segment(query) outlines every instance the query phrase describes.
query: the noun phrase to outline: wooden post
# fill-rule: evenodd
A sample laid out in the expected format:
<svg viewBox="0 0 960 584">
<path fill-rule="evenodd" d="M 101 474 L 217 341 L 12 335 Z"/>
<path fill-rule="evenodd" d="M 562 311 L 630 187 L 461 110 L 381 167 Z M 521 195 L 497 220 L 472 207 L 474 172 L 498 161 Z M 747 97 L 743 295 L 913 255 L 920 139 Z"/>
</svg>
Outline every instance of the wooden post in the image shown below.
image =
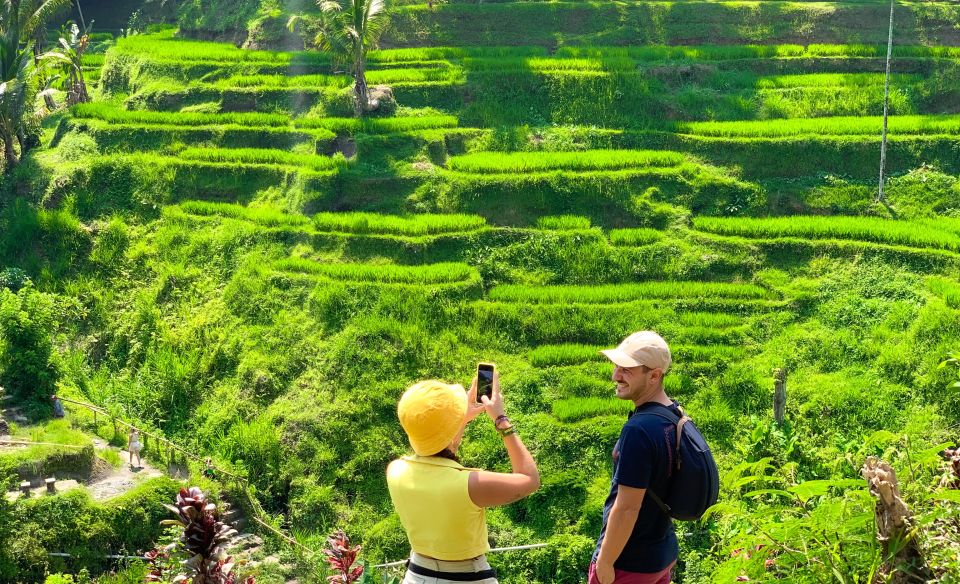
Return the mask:
<svg viewBox="0 0 960 584">
<path fill-rule="evenodd" d="M 93 409 L 94 425 L 95 430 L 98 425 L 98 418 L 97 411 Z"/>
<path fill-rule="evenodd" d="M 778 368 L 774 370 L 775 384 L 774 402 L 773 406 L 775 422 L 779 425 L 783 424 L 785 415 L 786 395 L 786 386 L 787 368 Z"/>
</svg>

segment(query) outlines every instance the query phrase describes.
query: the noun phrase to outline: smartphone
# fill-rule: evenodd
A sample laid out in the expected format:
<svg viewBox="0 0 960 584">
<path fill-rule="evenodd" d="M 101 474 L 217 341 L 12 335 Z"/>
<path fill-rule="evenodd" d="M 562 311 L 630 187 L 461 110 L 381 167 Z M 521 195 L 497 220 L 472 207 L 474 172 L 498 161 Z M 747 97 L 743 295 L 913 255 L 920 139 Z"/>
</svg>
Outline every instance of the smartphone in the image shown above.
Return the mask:
<svg viewBox="0 0 960 584">
<path fill-rule="evenodd" d="M 482 362 L 478 364 L 477 373 L 477 390 L 476 399 L 478 403 L 482 403 L 481 397 L 484 395 L 491 398 L 495 366 L 493 363 L 488 363 Z"/>
</svg>

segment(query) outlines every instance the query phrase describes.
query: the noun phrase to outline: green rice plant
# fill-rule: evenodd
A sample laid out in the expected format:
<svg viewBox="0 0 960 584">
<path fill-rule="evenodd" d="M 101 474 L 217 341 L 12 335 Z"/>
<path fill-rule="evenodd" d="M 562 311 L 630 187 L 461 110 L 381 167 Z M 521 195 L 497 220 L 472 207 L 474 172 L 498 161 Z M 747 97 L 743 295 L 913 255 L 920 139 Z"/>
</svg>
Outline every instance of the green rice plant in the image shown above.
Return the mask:
<svg viewBox="0 0 960 584">
<path fill-rule="evenodd" d="M 130 124 L 153 124 L 177 126 L 192 126 L 225 125 L 284 127 L 291 125 L 289 116 L 278 114 L 256 113 L 212 113 L 135 111 L 123 110 L 109 104 L 100 102 L 77 104 L 71 110 L 72 116 L 82 119 L 97 119 L 113 123 Z"/>
<path fill-rule="evenodd" d="M 559 170 L 579 171 L 590 170 L 617 170 L 644 167 L 677 167 L 685 161 L 684 155 L 676 152 L 658 151 L 618 150 L 592 150 L 577 152 L 518 152 L 514 153 L 482 152 L 452 157 L 448 159 L 448 165 L 451 170 L 468 173 L 496 174 L 529 173 Z"/>
<path fill-rule="evenodd" d="M 882 117 L 823 117 L 817 118 L 783 119 L 764 121 L 702 122 L 684 122 L 675 124 L 674 130 L 680 133 L 705 136 L 728 137 L 780 137 L 810 135 L 827 135 L 831 136 L 854 135 L 880 135 L 882 127 Z M 888 130 L 893 134 L 960 134 L 960 115 L 909 115 L 907 116 L 894 116 L 889 119 Z"/>
<path fill-rule="evenodd" d="M 710 61 L 752 59 L 787 59 L 809 57 L 882 58 L 886 53 L 886 45 L 842 44 L 813 44 L 805 45 L 792 44 L 748 45 L 699 45 L 677 46 L 652 45 L 624 47 L 570 46 L 560 47 L 555 53 L 555 57 L 588 57 L 599 58 L 615 56 L 627 57 L 641 61 Z M 960 58 L 960 48 L 947 46 L 894 45 L 893 56 L 899 58 L 936 58 L 955 59 Z"/>
<path fill-rule="evenodd" d="M 271 207 L 250 207 L 228 203 L 199 201 L 185 201 L 178 205 L 179 209 L 192 215 L 223 217 L 251 221 L 260 225 L 269 226 L 301 226 L 310 224 L 310 220 L 307 216 L 290 214 Z"/>
<path fill-rule="evenodd" d="M 504 302 L 522 302 L 548 304 L 567 303 L 604 304 L 630 302 L 653 298 L 707 298 L 760 299 L 770 296 L 766 290 L 753 284 L 706 282 L 655 282 L 649 282 L 588 286 L 567 285 L 549 286 L 502 285 L 494 287 L 489 293 L 490 300 Z"/>
<path fill-rule="evenodd" d="M 848 217 L 793 216 L 789 217 L 747 218 L 697 217 L 693 220 L 694 229 L 712 233 L 753 238 L 790 238 L 855 240 L 889 244 L 960 251 L 960 235 L 927 222 L 889 220 L 869 217 Z"/>
<path fill-rule="evenodd" d="M 346 161 L 342 156 L 328 157 L 319 155 L 294 153 L 282 150 L 251 148 L 228 149 L 224 148 L 188 148 L 181 151 L 177 154 L 180 159 L 210 162 L 248 164 L 266 164 L 288 166 L 301 166 L 316 170 L 331 170 L 345 165 Z"/>
<path fill-rule="evenodd" d="M 591 220 L 587 217 L 572 215 L 559 215 L 555 216 L 546 216 L 537 218 L 537 228 L 545 230 L 569 231 L 576 230 L 585 230 L 591 228 Z"/>
<path fill-rule="evenodd" d="M 95 54 L 87 53 L 82 56 L 82 65 L 85 67 L 90 67 L 97 68 L 102 67 L 105 58 L 105 54 Z"/>
<path fill-rule="evenodd" d="M 689 327 L 701 327 L 711 329 L 722 329 L 744 325 L 744 317 L 734 314 L 719 312 L 683 311 L 677 313 L 675 317 L 677 324 Z"/>
<path fill-rule="evenodd" d="M 343 88 L 351 85 L 352 79 L 345 75 L 324 75 L 318 74 L 306 75 L 260 74 L 258 75 L 242 75 L 223 78 L 212 82 L 212 86 L 227 88 L 305 88 L 321 86 Z"/>
<path fill-rule="evenodd" d="M 725 362 L 742 360 L 745 355 L 745 350 L 739 346 L 731 346 L 719 344 L 714 344 L 710 345 L 678 345 L 672 349 L 672 354 L 674 362 Z"/>
<path fill-rule="evenodd" d="M 453 83 L 464 82 L 463 72 L 459 68 L 447 66 L 438 68 L 420 67 L 367 70 L 367 79 L 370 84 L 390 84 L 434 82 Z"/>
<path fill-rule="evenodd" d="M 623 400 L 613 397 L 606 398 L 598 397 L 579 397 L 557 400 L 551 403 L 552 415 L 560 421 L 570 423 L 589 418 L 607 415 L 625 416 L 635 408 L 634 404 L 628 400 Z"/>
<path fill-rule="evenodd" d="M 960 308 L 960 283 L 943 277 L 935 276 L 930 276 L 926 281 L 929 290 L 936 295 L 944 299 L 948 306 L 955 308 Z"/>
<path fill-rule="evenodd" d="M 609 237 L 611 244 L 618 246 L 640 246 L 649 244 L 661 240 L 665 235 L 659 230 L 648 228 L 630 228 L 628 229 L 614 229 L 609 231 Z"/>
<path fill-rule="evenodd" d="M 603 361 L 607 359 L 599 352 L 610 347 L 606 346 L 575 344 L 560 344 L 558 345 L 544 345 L 530 350 L 527 355 L 529 362 L 536 367 L 550 367 L 574 365 L 596 361 Z M 740 360 L 744 355 L 744 351 L 741 347 L 718 344 L 706 345 L 695 345 L 677 344 L 672 347 L 672 354 L 674 362 L 724 362 Z M 702 331 L 696 330 L 696 336 L 703 337 Z M 682 337 L 688 338 L 695 335 L 686 334 Z M 694 329 L 683 329 L 688 332 Z"/>
<path fill-rule="evenodd" d="M 302 117 L 294 120 L 294 127 L 326 129 L 339 133 L 352 133 L 356 132 L 373 133 L 391 133 L 408 132 L 426 129 L 447 128 L 457 127 L 458 121 L 455 116 L 443 115 L 429 115 L 425 116 L 392 117 L 388 118 L 365 118 L 361 119 L 329 117 L 320 118 L 314 117 Z"/>
<path fill-rule="evenodd" d="M 368 59 L 371 64 L 381 64 L 405 62 L 417 62 L 453 59 L 461 60 L 468 58 L 499 58 L 547 56 L 547 50 L 542 47 L 520 46 L 498 47 L 469 46 L 461 47 L 451 47 L 435 46 L 433 47 L 423 47 L 379 50 L 368 52 Z"/>
<path fill-rule="evenodd" d="M 757 78 L 753 86 L 757 89 L 773 89 L 815 87 L 873 87 L 885 84 L 885 75 L 881 73 L 815 73 L 811 74 L 802 74 L 767 76 Z M 901 87 L 921 81 L 923 76 L 915 75 L 897 74 L 891 76 L 891 83 L 895 87 Z"/>
<path fill-rule="evenodd" d="M 388 234 L 404 236 L 417 236 L 474 231 L 486 227 L 486 219 L 477 215 L 451 214 L 430 214 L 399 216 L 360 212 L 349 212 L 347 213 L 320 213 L 313 216 L 313 225 L 317 231 L 362 234 Z"/>
<path fill-rule="evenodd" d="M 319 276 L 335 281 L 422 285 L 460 283 L 478 279 L 479 275 L 476 270 L 467 264 L 457 263 L 442 263 L 419 266 L 412 266 L 361 264 L 326 264 L 299 258 L 287 258 L 274 264 L 277 270 Z"/>
<path fill-rule="evenodd" d="M 464 70 L 472 73 L 485 71 L 492 72 L 522 71 L 543 73 L 548 72 L 575 71 L 585 72 L 590 71 L 601 72 L 622 71 L 631 72 L 636 69 L 636 62 L 629 57 L 613 56 L 602 56 L 604 57 L 585 58 L 568 57 L 564 58 L 524 57 L 474 58 L 467 58 L 462 61 Z"/>
<path fill-rule="evenodd" d="M 599 351 L 610 347 L 577 344 L 563 344 L 559 345 L 545 345 L 534 348 L 528 352 L 527 357 L 531 364 L 536 367 L 548 367 L 570 365 L 575 365 L 591 361 L 599 361 L 606 358 Z"/>
<path fill-rule="evenodd" d="M 317 52 L 281 52 L 243 49 L 229 43 L 185 40 L 174 38 L 174 29 L 156 33 L 143 35 L 134 35 L 117 39 L 116 46 L 110 51 L 150 57 L 183 61 L 208 61 L 228 63 L 237 62 L 253 62 L 325 66 L 329 64 L 329 57 L 325 54 Z"/>
</svg>

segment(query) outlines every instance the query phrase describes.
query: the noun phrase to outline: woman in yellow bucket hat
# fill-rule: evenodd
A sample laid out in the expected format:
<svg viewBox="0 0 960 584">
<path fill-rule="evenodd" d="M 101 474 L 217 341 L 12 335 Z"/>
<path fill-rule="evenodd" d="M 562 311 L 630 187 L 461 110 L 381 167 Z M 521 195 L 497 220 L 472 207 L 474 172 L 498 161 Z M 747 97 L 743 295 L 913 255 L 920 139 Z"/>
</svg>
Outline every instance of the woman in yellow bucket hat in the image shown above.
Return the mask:
<svg viewBox="0 0 960 584">
<path fill-rule="evenodd" d="M 497 583 L 496 575 L 483 555 L 489 550 L 484 508 L 515 502 L 539 488 L 540 480 L 536 464 L 506 413 L 499 385 L 499 375 L 495 370 L 491 396 L 482 396 L 482 403 L 476 402 L 477 382 L 475 377 L 468 393 L 461 385 L 434 380 L 421 381 L 408 388 L 399 401 L 398 416 L 415 454 L 392 461 L 387 470 L 387 480 L 391 498 L 411 544 L 411 554 L 403 584 L 441 584 L 451 582 Z M 485 411 L 502 437 L 512 465 L 512 473 L 497 473 L 462 466 L 456 456 L 466 426 Z"/>
</svg>

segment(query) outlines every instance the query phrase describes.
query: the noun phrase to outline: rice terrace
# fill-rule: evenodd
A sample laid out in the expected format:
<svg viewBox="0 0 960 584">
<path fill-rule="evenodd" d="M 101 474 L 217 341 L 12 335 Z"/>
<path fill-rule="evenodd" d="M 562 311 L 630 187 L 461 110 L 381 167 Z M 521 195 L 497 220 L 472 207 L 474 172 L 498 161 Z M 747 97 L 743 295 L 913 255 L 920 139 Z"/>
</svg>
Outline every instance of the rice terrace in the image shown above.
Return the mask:
<svg viewBox="0 0 960 584">
<path fill-rule="evenodd" d="M 0 582 L 61 584 L 502 582 L 506 584 L 787 582 L 801 584 L 960 583 L 960 2 L 948 0 L 5 0 L 0 5 L 0 448 Z M 718 498 L 687 521 L 659 499 L 678 490 L 691 433 L 707 442 L 718 472 Z M 639 386 L 676 400 L 696 427 L 672 420 L 660 446 L 635 446 L 632 431 L 648 419 Z M 638 533 L 662 528 L 649 549 L 679 546 L 653 568 Z M 666 451 L 669 491 L 657 486 L 659 453 L 639 464 L 634 453 Z M 434 498 L 453 480 L 460 498 Z M 462 521 L 443 518 L 464 508 Z"/>
</svg>

